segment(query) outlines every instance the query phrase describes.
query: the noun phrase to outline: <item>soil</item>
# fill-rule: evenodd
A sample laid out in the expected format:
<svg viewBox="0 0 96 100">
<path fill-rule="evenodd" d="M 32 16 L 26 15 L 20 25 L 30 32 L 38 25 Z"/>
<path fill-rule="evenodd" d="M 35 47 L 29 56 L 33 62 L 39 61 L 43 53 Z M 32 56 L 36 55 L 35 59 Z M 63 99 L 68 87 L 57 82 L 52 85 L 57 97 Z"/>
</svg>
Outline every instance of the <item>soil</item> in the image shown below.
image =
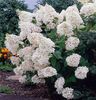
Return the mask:
<svg viewBox="0 0 96 100">
<path fill-rule="evenodd" d="M 7 77 L 15 74 L 12 72 L 1 72 L 0 70 L 0 86 L 7 86 L 11 88 L 13 92 L 11 93 L 13 94 L 8 95 L 4 94 L 3 96 L 1 93 L 0 98 L 0 100 L 45 100 L 49 100 L 50 97 L 48 91 L 47 86 L 46 86 L 43 84 L 41 84 L 33 86 L 26 86 L 21 84 L 17 81 L 10 80 L 6 80 Z M 23 99 L 20 99 L 21 97 Z M 38 98 L 40 99 L 35 99 L 37 98 Z M 1 99 L 4 98 L 6 99 Z M 14 99 L 10 99 L 13 98 L 14 98 Z M 15 98 L 20 98 L 18 99 Z M 33 97 L 34 99 L 32 99 Z M 8 98 L 9 96 L 9 99 Z"/>
</svg>

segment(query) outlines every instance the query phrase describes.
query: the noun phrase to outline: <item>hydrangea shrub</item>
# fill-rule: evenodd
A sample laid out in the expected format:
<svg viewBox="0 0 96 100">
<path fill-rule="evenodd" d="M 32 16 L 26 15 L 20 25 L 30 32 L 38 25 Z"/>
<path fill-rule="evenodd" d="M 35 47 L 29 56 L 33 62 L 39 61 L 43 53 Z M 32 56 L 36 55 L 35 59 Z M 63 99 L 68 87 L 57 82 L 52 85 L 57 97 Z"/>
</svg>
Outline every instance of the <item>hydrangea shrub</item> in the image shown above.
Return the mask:
<svg viewBox="0 0 96 100">
<path fill-rule="evenodd" d="M 84 49 L 78 49 L 80 45 L 81 41 L 81 39 L 78 34 L 83 32 L 87 29 L 89 24 L 83 20 L 90 18 L 90 15 L 95 17 L 96 9 L 96 2 L 92 3 L 84 4 L 80 10 L 79 12 L 78 8 L 74 5 L 69 7 L 65 10 L 61 10 L 63 11 L 61 13 L 57 13 L 54 9 L 54 8 L 47 4 L 44 6 L 40 5 L 38 9 L 32 13 L 27 12 L 18 10 L 17 13 L 19 16 L 20 21 L 19 22 L 19 27 L 21 30 L 20 34 L 18 36 L 16 35 L 11 35 L 7 34 L 5 44 L 8 49 L 14 54 L 12 55 L 18 55 L 16 56 L 11 58 L 12 63 L 17 66 L 14 70 L 15 73 L 18 78 L 19 82 L 24 83 L 30 82 L 31 83 L 36 84 L 43 83 L 47 84 L 49 82 L 50 86 L 55 88 L 56 92 L 60 95 L 69 100 L 70 99 L 75 99 L 80 97 L 79 93 L 80 89 L 78 85 L 78 84 L 82 83 L 83 80 L 87 79 L 88 75 L 89 73 L 90 75 L 90 68 L 93 64 L 95 67 L 95 64 L 89 62 L 88 59 L 80 52 Z M 90 27 L 88 31 L 89 33 L 90 31 Z"/>
</svg>

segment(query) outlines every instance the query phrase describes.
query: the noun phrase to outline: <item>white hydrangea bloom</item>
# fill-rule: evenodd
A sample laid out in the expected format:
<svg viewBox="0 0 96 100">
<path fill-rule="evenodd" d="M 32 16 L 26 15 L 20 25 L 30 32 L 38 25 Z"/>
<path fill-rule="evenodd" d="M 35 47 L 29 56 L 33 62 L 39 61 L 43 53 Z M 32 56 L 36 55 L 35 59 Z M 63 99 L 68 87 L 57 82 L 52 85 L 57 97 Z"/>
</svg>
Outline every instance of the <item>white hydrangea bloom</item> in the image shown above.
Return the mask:
<svg viewBox="0 0 96 100">
<path fill-rule="evenodd" d="M 66 11 L 64 10 L 63 9 L 59 15 L 58 23 L 62 23 L 65 19 L 65 17 Z"/>
<path fill-rule="evenodd" d="M 32 61 L 34 62 L 34 69 L 38 70 L 42 69 L 46 67 L 50 64 L 49 59 L 51 56 L 47 55 L 51 53 L 44 52 L 46 53 L 44 53 L 42 48 L 42 53 L 39 53 L 40 50 L 38 48 L 35 53 L 34 53 L 32 57 Z"/>
<path fill-rule="evenodd" d="M 67 57 L 66 60 L 68 66 L 73 67 L 78 67 L 78 66 L 80 62 L 81 56 L 78 54 L 73 53 L 73 54 Z"/>
<path fill-rule="evenodd" d="M 13 65 L 14 65 L 18 66 L 20 63 L 21 59 L 18 57 L 12 56 L 10 59 Z"/>
<path fill-rule="evenodd" d="M 13 70 L 17 77 L 18 76 L 22 76 L 23 74 L 24 73 L 22 68 L 18 66 L 19 67 L 17 67 Z"/>
<path fill-rule="evenodd" d="M 63 87 L 65 83 L 65 79 L 62 77 L 61 77 L 57 79 L 55 83 L 55 87 L 58 94 L 61 94 L 63 89 Z"/>
<path fill-rule="evenodd" d="M 44 78 L 51 77 L 58 74 L 57 73 L 57 72 L 55 68 L 50 67 L 46 67 L 46 68 L 39 70 L 38 71 L 38 75 L 40 78 Z"/>
<path fill-rule="evenodd" d="M 77 5 L 71 5 L 73 6 L 69 6 L 66 10 L 66 13 L 72 12 L 70 13 L 74 12 L 77 12 L 79 15 L 79 9 L 78 11 Z"/>
<path fill-rule="evenodd" d="M 19 17 L 20 21 L 27 22 L 32 22 L 32 20 L 34 16 L 34 14 L 26 11 L 23 11 L 17 10 L 17 13 Z"/>
<path fill-rule="evenodd" d="M 26 60 L 21 63 L 23 64 L 21 64 L 14 69 L 15 74 L 18 75 L 22 76 L 25 72 L 26 74 L 26 71 L 34 71 L 33 64 L 31 60 Z"/>
<path fill-rule="evenodd" d="M 41 53 L 41 50 L 37 49 L 36 50 L 33 54 L 32 56 L 32 60 L 34 64 L 34 68 L 35 70 L 39 70 L 44 68 L 48 66 L 50 63 L 49 62 L 49 58 L 51 58 L 47 55 L 45 55 L 50 53 L 45 52 L 44 54 L 43 50 L 44 50 L 43 48 Z"/>
<path fill-rule="evenodd" d="M 75 37 L 69 37 L 65 43 L 66 45 L 65 46 L 66 50 L 72 50 L 76 48 L 76 46 L 77 48 L 80 42 L 79 38 Z"/>
<path fill-rule="evenodd" d="M 36 22 L 38 22 L 36 24 L 40 26 L 41 25 L 45 24 L 46 25 L 48 29 L 52 29 L 56 27 L 56 24 L 58 20 L 57 20 L 59 15 L 52 6 L 51 6 L 47 4 L 44 6 L 39 6 L 39 8 L 35 13 Z"/>
<path fill-rule="evenodd" d="M 91 0 L 77 0 L 83 4 L 89 3 Z"/>
<path fill-rule="evenodd" d="M 73 91 L 75 91 L 71 88 L 67 87 L 65 88 L 64 88 L 62 92 L 62 96 L 67 99 L 67 100 L 72 99 L 74 98 Z"/>
<path fill-rule="evenodd" d="M 6 37 L 5 44 L 6 48 L 7 48 L 14 54 L 16 54 L 19 47 L 20 41 L 20 37 L 12 34 L 11 35 L 7 34 Z"/>
<path fill-rule="evenodd" d="M 35 46 L 36 47 L 38 47 L 39 46 L 41 37 L 42 37 L 44 36 L 40 33 L 32 33 L 28 34 L 27 38 L 31 44 Z"/>
<path fill-rule="evenodd" d="M 87 76 L 88 71 L 89 73 L 89 69 L 85 66 L 80 66 L 82 67 L 78 67 L 75 71 L 75 74 L 76 78 L 81 79 L 85 79 Z"/>
<path fill-rule="evenodd" d="M 26 39 L 27 35 L 30 33 L 37 32 L 35 33 L 40 33 L 42 31 L 41 28 L 29 22 L 25 22 L 21 21 L 19 23 L 19 27 L 21 30 L 20 36 L 22 39 Z"/>
<path fill-rule="evenodd" d="M 54 50 L 55 45 L 53 41 L 52 41 L 48 38 L 45 37 L 41 34 L 37 33 L 37 35 L 33 33 L 31 34 L 33 34 L 32 37 L 28 37 L 31 39 L 29 39 L 31 43 L 32 43 L 34 47 L 38 47 L 37 48 L 33 54 L 32 56 L 32 60 L 34 64 L 34 68 L 37 70 L 39 70 L 46 67 L 50 64 L 49 62 L 49 58 L 51 57 L 52 53 L 54 53 L 55 48 Z"/>
<path fill-rule="evenodd" d="M 84 24 L 84 23 L 80 15 L 76 12 L 70 12 L 66 13 L 66 21 L 72 25 L 73 29 L 77 28 L 81 28 L 79 27 Z"/>
<path fill-rule="evenodd" d="M 31 80 L 33 80 L 31 81 L 35 84 L 41 83 L 45 83 L 45 80 L 41 78 L 40 78 L 36 75 L 34 75 Z"/>
<path fill-rule="evenodd" d="M 85 16 L 89 16 L 95 13 L 96 13 L 96 4 L 94 3 L 90 3 L 83 5 L 81 9 L 80 10 L 80 14 L 84 15 Z"/>
<path fill-rule="evenodd" d="M 75 28 L 79 28 L 83 23 L 84 25 L 84 23 L 80 15 L 79 16 L 79 12 L 76 6 L 77 5 L 72 5 L 74 6 L 69 6 L 66 10 L 66 22 L 67 20 L 69 24 L 70 23 L 73 27 L 75 30 Z"/>
<path fill-rule="evenodd" d="M 30 60 L 34 51 L 34 50 L 35 49 L 30 46 L 26 47 L 24 47 L 24 48 L 19 50 L 17 53 L 18 56 L 23 58 L 25 60 Z M 25 55 L 25 53 L 26 53 L 26 54 Z"/>
<path fill-rule="evenodd" d="M 57 26 L 57 34 L 60 36 L 64 35 L 70 37 L 68 36 L 72 36 L 74 33 L 73 34 L 73 29 L 71 24 L 67 22 L 64 22 L 60 24 Z"/>
<path fill-rule="evenodd" d="M 18 79 L 21 84 L 25 83 L 26 81 L 26 75 L 22 75 L 24 76 L 20 76 L 19 79 Z"/>
<path fill-rule="evenodd" d="M 31 60 L 25 60 L 25 62 L 24 60 L 20 66 L 19 67 L 23 70 L 24 74 L 26 71 L 34 71 L 33 64 Z"/>
<path fill-rule="evenodd" d="M 61 77 L 57 79 L 55 83 L 55 88 L 60 89 L 62 89 L 65 83 L 65 79 L 62 77 Z"/>
</svg>

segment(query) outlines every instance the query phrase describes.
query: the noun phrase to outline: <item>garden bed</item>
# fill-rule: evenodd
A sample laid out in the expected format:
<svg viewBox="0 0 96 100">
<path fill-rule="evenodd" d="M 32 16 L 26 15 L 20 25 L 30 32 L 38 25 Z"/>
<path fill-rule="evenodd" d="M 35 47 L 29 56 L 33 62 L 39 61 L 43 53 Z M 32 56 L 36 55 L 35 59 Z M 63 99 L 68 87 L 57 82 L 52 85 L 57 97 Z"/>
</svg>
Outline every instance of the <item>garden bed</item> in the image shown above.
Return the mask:
<svg viewBox="0 0 96 100">
<path fill-rule="evenodd" d="M 24 98 L 28 98 L 30 99 L 27 100 L 33 100 L 31 99 L 29 98 L 33 98 L 35 97 L 40 99 L 36 99 L 37 100 L 46 100 L 44 99 L 50 100 L 48 99 L 49 97 L 47 87 L 48 86 L 46 86 L 42 84 L 41 84 L 38 86 L 26 86 L 21 84 L 17 81 L 7 80 L 7 77 L 13 75 L 15 75 L 11 72 L 1 72 L 0 70 L 0 86 L 3 87 L 8 87 L 11 89 L 7 91 L 9 91 L 7 95 L 6 92 L 6 90 L 4 91 L 3 89 L 3 92 L 5 92 L 4 94 L 6 94 L 6 95 L 0 96 L 0 100 L 2 100 L 2 98 L 6 98 L 3 100 L 8 100 L 7 97 L 11 98 L 12 96 L 12 98 L 16 96 L 17 98 L 19 97 L 22 98 L 20 97 Z M 18 98 L 17 100 L 19 100 Z M 27 99 L 23 99 L 25 100 Z M 34 100 L 36 100 L 34 99 L 33 99 Z"/>
</svg>

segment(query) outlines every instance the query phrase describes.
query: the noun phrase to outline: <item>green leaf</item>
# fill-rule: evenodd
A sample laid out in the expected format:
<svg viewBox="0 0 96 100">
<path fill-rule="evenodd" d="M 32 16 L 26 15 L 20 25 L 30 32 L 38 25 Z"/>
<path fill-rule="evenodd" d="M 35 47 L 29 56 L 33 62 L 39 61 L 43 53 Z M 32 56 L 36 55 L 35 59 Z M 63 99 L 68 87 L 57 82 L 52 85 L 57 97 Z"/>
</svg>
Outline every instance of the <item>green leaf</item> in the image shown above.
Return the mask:
<svg viewBox="0 0 96 100">
<path fill-rule="evenodd" d="M 54 56 L 50 58 L 50 62 L 51 66 L 57 70 L 57 72 L 60 71 L 61 67 L 60 63 L 56 57 Z"/>
<path fill-rule="evenodd" d="M 63 36 L 59 38 L 56 42 L 56 46 L 57 46 L 62 49 L 64 48 L 65 44 L 65 36 Z"/>
<path fill-rule="evenodd" d="M 80 61 L 80 66 L 89 66 L 88 60 L 87 60 L 82 57 Z"/>
<path fill-rule="evenodd" d="M 57 59 L 62 59 L 62 56 L 60 51 L 56 51 L 54 54 L 54 55 L 56 58 Z"/>
<path fill-rule="evenodd" d="M 57 60 L 54 56 L 50 58 L 50 62 L 53 67 L 57 66 L 56 65 Z"/>
<path fill-rule="evenodd" d="M 48 38 L 49 38 L 53 41 L 55 42 L 57 37 L 56 30 L 57 29 L 53 30 L 49 33 L 48 34 Z"/>
<path fill-rule="evenodd" d="M 76 82 L 76 78 L 73 74 L 73 77 L 72 75 L 66 79 L 66 84 L 73 82 Z"/>
<path fill-rule="evenodd" d="M 35 24 L 37 23 L 36 19 L 33 17 L 32 23 Z"/>
</svg>

